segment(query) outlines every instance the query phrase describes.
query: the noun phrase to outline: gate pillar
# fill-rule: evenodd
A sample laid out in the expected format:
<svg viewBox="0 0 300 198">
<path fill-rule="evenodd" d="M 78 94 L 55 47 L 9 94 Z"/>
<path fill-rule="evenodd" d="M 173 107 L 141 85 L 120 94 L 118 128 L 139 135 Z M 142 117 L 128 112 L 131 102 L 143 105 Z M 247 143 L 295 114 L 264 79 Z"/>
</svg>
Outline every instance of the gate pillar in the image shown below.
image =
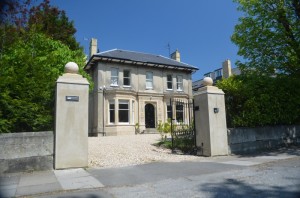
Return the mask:
<svg viewBox="0 0 300 198">
<path fill-rule="evenodd" d="M 65 74 L 59 77 L 56 83 L 56 104 L 55 127 L 54 169 L 60 169 L 82 167 L 88 167 L 88 104 L 89 100 L 88 96 L 89 84 L 87 80 L 77 73 L 78 71 L 78 66 L 75 62 L 70 62 L 65 65 Z"/>
<path fill-rule="evenodd" d="M 195 110 L 196 134 L 196 142 L 198 149 L 199 147 L 198 154 L 200 155 L 209 156 L 228 155 L 227 127 L 226 122 L 225 104 L 224 97 L 224 92 L 216 87 L 212 85 L 212 79 L 208 77 L 203 79 L 205 86 L 199 89 L 194 95 Z"/>
</svg>

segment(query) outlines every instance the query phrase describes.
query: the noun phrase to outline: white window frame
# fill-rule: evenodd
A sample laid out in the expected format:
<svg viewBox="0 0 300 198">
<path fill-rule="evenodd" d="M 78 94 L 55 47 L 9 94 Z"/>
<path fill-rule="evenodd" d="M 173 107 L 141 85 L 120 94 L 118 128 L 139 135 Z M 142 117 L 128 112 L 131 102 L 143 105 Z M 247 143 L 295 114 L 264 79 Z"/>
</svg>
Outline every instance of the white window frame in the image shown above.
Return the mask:
<svg viewBox="0 0 300 198">
<path fill-rule="evenodd" d="M 153 72 L 149 71 L 147 71 L 146 74 L 146 89 L 153 89 Z"/>
<path fill-rule="evenodd" d="M 124 124 L 129 124 L 130 122 L 130 101 L 128 100 L 127 100 L 122 99 L 118 100 L 118 122 Z M 127 114 L 128 121 L 124 122 L 121 122 L 120 119 L 120 111 L 127 111 L 128 115 Z M 128 108 L 126 109 L 121 109 L 119 105 L 121 104 L 127 104 L 128 106 Z"/>
<path fill-rule="evenodd" d="M 167 77 L 167 81 L 166 79 L 167 83 L 167 90 L 173 90 L 173 78 L 171 74 L 168 74 Z M 168 87 L 168 83 L 171 83 L 171 88 Z M 171 77 L 171 79 L 169 82 L 168 77 Z"/>
<path fill-rule="evenodd" d="M 131 71 L 126 69 L 127 70 L 123 70 L 123 86 L 126 87 L 131 87 Z M 125 85 L 125 79 L 129 79 L 129 85 Z M 125 72 L 128 72 L 129 76 L 126 76 L 125 78 Z"/>
<path fill-rule="evenodd" d="M 118 86 L 119 84 L 119 69 L 117 68 L 111 68 L 111 86 Z"/>
<path fill-rule="evenodd" d="M 176 78 L 177 91 L 183 91 L 183 76 L 182 75 L 178 75 Z"/>
</svg>

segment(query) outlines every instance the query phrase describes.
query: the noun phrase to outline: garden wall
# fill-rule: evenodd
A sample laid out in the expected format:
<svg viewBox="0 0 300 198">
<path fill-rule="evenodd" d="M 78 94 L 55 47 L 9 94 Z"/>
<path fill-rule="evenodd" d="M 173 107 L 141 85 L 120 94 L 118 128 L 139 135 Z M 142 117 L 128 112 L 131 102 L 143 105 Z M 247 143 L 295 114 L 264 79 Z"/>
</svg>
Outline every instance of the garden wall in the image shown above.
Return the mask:
<svg viewBox="0 0 300 198">
<path fill-rule="evenodd" d="M 241 154 L 252 153 L 261 150 L 274 148 L 291 145 L 300 145 L 300 125 L 290 125 L 288 126 L 275 126 L 271 127 L 249 128 L 238 128 L 228 129 L 228 138 L 229 154 Z"/>
<path fill-rule="evenodd" d="M 9 173 L 27 171 L 45 170 L 49 170 L 53 169 L 53 148 L 54 137 L 53 132 L 49 131 L 47 132 L 32 132 L 16 133 L 0 134 L 0 173 Z"/>
</svg>

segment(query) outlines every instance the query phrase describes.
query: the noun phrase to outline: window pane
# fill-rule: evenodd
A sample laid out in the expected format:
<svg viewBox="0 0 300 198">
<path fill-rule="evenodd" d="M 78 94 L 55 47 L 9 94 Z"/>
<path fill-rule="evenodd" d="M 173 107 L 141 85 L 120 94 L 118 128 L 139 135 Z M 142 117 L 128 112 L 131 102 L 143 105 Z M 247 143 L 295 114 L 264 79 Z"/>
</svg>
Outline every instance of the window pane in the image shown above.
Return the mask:
<svg viewBox="0 0 300 198">
<path fill-rule="evenodd" d="M 129 122 L 128 110 L 119 110 L 119 122 Z"/>
<path fill-rule="evenodd" d="M 124 85 L 129 86 L 130 86 L 130 71 L 128 70 L 124 70 L 123 75 L 123 81 Z"/>
<path fill-rule="evenodd" d="M 111 68 L 111 85 L 118 85 L 118 69 L 116 68 Z"/>
<path fill-rule="evenodd" d="M 124 78 L 124 85 L 129 86 L 130 86 L 130 79 L 128 78 Z"/>
<path fill-rule="evenodd" d="M 172 82 L 172 75 L 167 75 L 167 89 L 173 89 Z"/>
<path fill-rule="evenodd" d="M 146 88 L 153 88 L 153 73 L 151 72 L 146 72 Z"/>
<path fill-rule="evenodd" d="M 146 79 L 148 80 L 152 80 L 153 76 L 152 72 L 146 72 Z"/>
<path fill-rule="evenodd" d="M 112 77 L 111 80 L 111 85 L 118 85 L 118 77 Z"/>
<path fill-rule="evenodd" d="M 119 109 L 126 109 L 124 110 L 128 109 L 128 104 L 119 104 Z"/>
<path fill-rule="evenodd" d="M 119 103 L 119 122 L 129 122 L 129 101 L 124 100 L 120 100 Z"/>
<path fill-rule="evenodd" d="M 172 82 L 167 82 L 167 89 L 172 89 Z"/>
<path fill-rule="evenodd" d="M 124 77 L 130 77 L 130 73 L 129 70 L 124 70 Z"/>
<path fill-rule="evenodd" d="M 167 117 L 168 119 L 172 119 L 172 106 L 171 105 L 167 105 Z"/>
<path fill-rule="evenodd" d="M 183 105 L 176 105 L 176 121 L 179 122 L 183 122 Z"/>
<path fill-rule="evenodd" d="M 147 81 L 146 84 L 146 88 L 152 88 L 152 86 L 153 88 L 152 81 Z"/>
<path fill-rule="evenodd" d="M 110 112 L 110 117 L 108 118 L 110 118 L 109 122 L 112 123 L 116 122 L 115 121 L 115 105 L 112 103 L 110 103 L 109 108 L 110 109 L 109 114 Z"/>
<path fill-rule="evenodd" d="M 177 76 L 177 90 L 178 90 L 182 91 L 183 89 L 183 87 L 182 76 Z"/>
</svg>

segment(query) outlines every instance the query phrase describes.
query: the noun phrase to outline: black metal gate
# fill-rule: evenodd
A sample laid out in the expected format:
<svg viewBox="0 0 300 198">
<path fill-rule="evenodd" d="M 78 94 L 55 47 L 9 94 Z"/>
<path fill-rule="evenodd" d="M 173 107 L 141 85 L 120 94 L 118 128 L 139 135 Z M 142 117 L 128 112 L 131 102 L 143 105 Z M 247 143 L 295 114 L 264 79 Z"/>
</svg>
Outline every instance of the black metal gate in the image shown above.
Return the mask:
<svg viewBox="0 0 300 198">
<path fill-rule="evenodd" d="M 170 115 L 172 119 L 171 124 L 172 151 L 173 150 L 177 148 L 186 153 L 192 153 L 196 152 L 196 142 L 195 119 L 194 99 L 186 100 L 174 99 L 170 99 L 170 111 L 171 109 Z"/>
</svg>

